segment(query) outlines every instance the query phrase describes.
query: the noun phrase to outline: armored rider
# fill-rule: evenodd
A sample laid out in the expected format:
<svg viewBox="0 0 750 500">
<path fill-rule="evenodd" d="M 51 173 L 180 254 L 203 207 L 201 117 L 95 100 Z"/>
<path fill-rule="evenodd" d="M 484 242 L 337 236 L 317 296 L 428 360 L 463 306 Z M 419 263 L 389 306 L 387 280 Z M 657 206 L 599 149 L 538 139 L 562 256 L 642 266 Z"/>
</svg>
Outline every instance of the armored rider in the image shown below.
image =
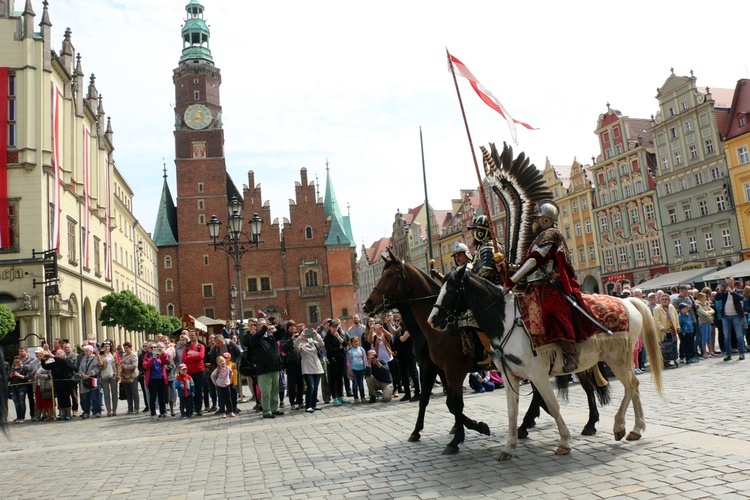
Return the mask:
<svg viewBox="0 0 750 500">
<path fill-rule="evenodd" d="M 475 249 L 473 263 L 473 271 L 483 277 L 497 284 L 501 283 L 500 276 L 496 264 L 494 248 L 490 233 L 489 218 L 485 215 L 480 215 L 475 217 L 473 221 L 467 228 L 473 230 L 473 234 Z"/>
<path fill-rule="evenodd" d="M 559 211 L 557 206 L 552 200 L 546 200 L 537 204 L 533 216 L 533 230 L 535 237 L 517 271 L 505 281 L 503 287 L 507 290 L 513 287 L 523 279 L 528 283 L 526 290 L 525 300 L 536 300 L 541 311 L 542 321 L 547 339 L 551 342 L 556 342 L 563 353 L 565 372 L 573 372 L 577 369 L 578 357 L 575 343 L 586 340 L 597 328 L 572 306 L 563 294 L 573 298 L 581 307 L 585 307 L 581 296 L 579 283 L 575 279 L 575 273 L 568 256 L 568 249 L 562 233 L 555 227 Z"/>
</svg>

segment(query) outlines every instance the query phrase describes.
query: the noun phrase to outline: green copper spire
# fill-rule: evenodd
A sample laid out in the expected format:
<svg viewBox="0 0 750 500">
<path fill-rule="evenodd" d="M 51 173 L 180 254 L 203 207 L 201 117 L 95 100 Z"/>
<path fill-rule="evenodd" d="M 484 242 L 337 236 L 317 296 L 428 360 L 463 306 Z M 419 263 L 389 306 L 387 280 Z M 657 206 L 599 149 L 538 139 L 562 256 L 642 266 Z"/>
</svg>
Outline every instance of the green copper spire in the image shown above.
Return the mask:
<svg viewBox="0 0 750 500">
<path fill-rule="evenodd" d="M 164 166 L 164 179 L 161 199 L 159 205 L 153 237 L 152 239 L 157 247 L 172 246 L 177 245 L 177 220 L 176 209 L 167 183 L 166 166 Z"/>
<path fill-rule="evenodd" d="M 339 209 L 334 191 L 327 160 L 326 162 L 326 189 L 324 203 L 324 213 L 327 219 L 331 220 L 328 236 L 325 243 L 326 246 L 333 245 L 339 245 L 354 246 L 354 242 L 351 234 L 350 222 L 347 217 L 343 216 Z"/>
<path fill-rule="evenodd" d="M 213 60 L 209 46 L 210 31 L 203 18 L 204 6 L 197 0 L 191 0 L 186 6 L 187 18 L 182 29 L 183 49 L 180 63 L 191 61 L 198 61 L 213 64 Z"/>
</svg>

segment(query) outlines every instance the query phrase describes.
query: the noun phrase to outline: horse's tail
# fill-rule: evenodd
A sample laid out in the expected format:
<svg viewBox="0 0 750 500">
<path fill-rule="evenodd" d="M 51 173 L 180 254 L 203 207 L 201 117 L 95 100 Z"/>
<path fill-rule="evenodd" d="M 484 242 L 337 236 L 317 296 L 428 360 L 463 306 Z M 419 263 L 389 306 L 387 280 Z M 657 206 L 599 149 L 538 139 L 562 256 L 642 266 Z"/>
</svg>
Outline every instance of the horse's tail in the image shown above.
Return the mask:
<svg viewBox="0 0 750 500">
<path fill-rule="evenodd" d="M 643 323 L 641 334 L 650 364 L 650 369 L 655 387 L 658 394 L 663 398 L 662 382 L 661 378 L 663 367 L 661 347 L 660 334 L 655 322 L 653 315 L 650 309 L 641 299 L 635 298 L 629 298 L 630 301 L 642 315 Z"/>
<path fill-rule="evenodd" d="M 556 383 L 558 395 L 557 398 L 567 402 L 568 398 L 569 387 L 570 375 L 566 374 L 567 375 L 560 375 L 556 376 Z"/>
</svg>

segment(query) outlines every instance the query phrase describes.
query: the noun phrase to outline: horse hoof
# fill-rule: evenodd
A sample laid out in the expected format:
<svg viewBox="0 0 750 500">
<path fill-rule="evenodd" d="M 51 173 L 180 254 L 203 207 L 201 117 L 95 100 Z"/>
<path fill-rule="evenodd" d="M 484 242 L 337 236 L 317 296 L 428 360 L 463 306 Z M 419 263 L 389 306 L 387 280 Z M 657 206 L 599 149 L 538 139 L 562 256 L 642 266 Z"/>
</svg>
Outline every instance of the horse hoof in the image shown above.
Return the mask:
<svg viewBox="0 0 750 500">
<path fill-rule="evenodd" d="M 618 441 L 622 440 L 625 435 L 625 430 L 621 430 L 614 433 L 614 437 L 616 441 Z"/>
<path fill-rule="evenodd" d="M 459 449 L 456 445 L 455 447 L 448 444 L 443 451 L 442 454 L 445 455 L 454 455 L 458 453 Z"/>
<path fill-rule="evenodd" d="M 560 446 L 555 450 L 555 455 L 566 455 L 570 453 L 571 452 L 571 448 Z"/>
<path fill-rule="evenodd" d="M 488 424 L 487 424 L 483 422 L 479 422 L 477 428 L 478 432 L 484 435 L 489 436 L 490 436 L 491 433 Z"/>
<path fill-rule="evenodd" d="M 524 439 L 528 437 L 529 434 L 527 429 L 519 428 L 517 432 L 519 440 L 520 439 Z"/>
<path fill-rule="evenodd" d="M 640 439 L 641 437 L 641 435 L 635 432 L 631 431 L 631 433 L 630 431 L 626 437 L 626 440 L 631 441 L 636 441 Z"/>
<path fill-rule="evenodd" d="M 597 431 L 595 427 L 583 427 L 585 428 L 581 431 L 581 435 L 589 436 L 594 435 L 595 435 Z"/>
<path fill-rule="evenodd" d="M 506 461 L 511 459 L 512 458 L 512 454 L 505 452 L 501 452 L 496 458 L 497 461 Z"/>
<path fill-rule="evenodd" d="M 421 437 L 420 434 L 416 433 L 415 434 L 411 434 L 408 439 L 408 442 L 415 442 L 419 441 Z"/>
</svg>

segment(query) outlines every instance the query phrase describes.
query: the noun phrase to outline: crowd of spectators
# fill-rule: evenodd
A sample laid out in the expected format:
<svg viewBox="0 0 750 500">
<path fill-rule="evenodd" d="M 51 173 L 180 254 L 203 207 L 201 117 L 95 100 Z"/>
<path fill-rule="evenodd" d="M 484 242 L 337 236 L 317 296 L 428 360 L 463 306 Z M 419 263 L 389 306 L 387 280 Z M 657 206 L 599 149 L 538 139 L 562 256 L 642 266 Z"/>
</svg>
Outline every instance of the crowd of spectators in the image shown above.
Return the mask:
<svg viewBox="0 0 750 500">
<path fill-rule="evenodd" d="M 229 324 L 218 334 L 204 336 L 193 330 L 184 330 L 174 339 L 159 334 L 136 350 L 128 340 L 116 348 L 109 339 L 99 344 L 93 336 L 79 350 L 62 339 L 55 339 L 52 348 L 43 342 L 31 355 L 27 347 L 20 347 L 18 353 L 6 367 L 17 422 L 117 417 L 120 404 L 129 416 L 145 413 L 155 421 L 172 417 L 188 419 L 210 413 L 229 419 L 239 415 L 238 403 L 245 395 L 256 403 L 253 409 L 269 420 L 285 414 L 286 409 L 306 414 L 322 410 L 324 404 L 338 405 L 398 401 L 418 401 L 421 394 L 413 340 L 398 313 L 388 312 L 381 318 L 369 317 L 364 325 L 355 314 L 352 326 L 345 330 L 337 318 L 327 318 L 315 327 L 271 317 L 248 321 L 243 337 Z M 619 296 L 641 299 L 650 307 L 663 341 L 669 339 L 679 342 L 679 360 L 687 365 L 722 354 L 724 361 L 744 360 L 750 313 L 750 281 L 742 288 L 732 277 L 723 284 L 698 290 L 684 284 L 644 295 L 640 289 L 624 287 Z M 479 393 L 504 387 L 498 372 L 472 372 L 467 376 L 470 388 Z M 635 344 L 634 361 L 636 374 L 647 369 L 646 353 L 640 341 Z M 671 360 L 657 360 L 668 365 Z"/>
<path fill-rule="evenodd" d="M 255 402 L 254 410 L 266 418 L 277 418 L 288 410 L 312 413 L 323 409 L 323 403 L 337 405 L 388 402 L 397 397 L 401 401 L 417 401 L 421 395 L 413 341 L 398 314 L 389 312 L 381 318 L 369 318 L 366 325 L 355 314 L 352 326 L 345 330 L 338 319 L 326 318 L 321 324 L 310 327 L 290 319 L 285 322 L 273 317 L 248 320 L 243 336 L 229 324 L 218 334 L 202 335 L 196 330 L 183 330 L 174 339 L 160 334 L 135 349 L 129 340 L 116 347 L 110 339 L 98 343 L 95 337 L 89 337 L 79 349 L 66 340 L 56 339 L 52 348 L 44 343 L 29 356 L 29 348 L 21 347 L 8 367 L 11 395 L 16 411 L 16 422 L 118 417 L 118 405 L 128 415 L 145 414 L 155 421 L 173 417 L 188 419 L 206 414 L 215 414 L 222 418 L 234 418 L 241 411 L 238 404 L 244 393 Z"/>
<path fill-rule="evenodd" d="M 738 360 L 745 360 L 746 343 L 750 340 L 748 325 L 750 320 L 750 281 L 746 282 L 743 288 L 741 283 L 733 278 L 726 278 L 725 283 L 718 285 L 713 291 L 709 286 L 698 290 L 686 284 L 672 286 L 669 290 L 657 290 L 644 297 L 642 290 L 625 286 L 619 295 L 624 298 L 633 297 L 644 301 L 652 311 L 657 327 L 660 332 L 662 341 L 671 340 L 678 342 L 678 357 L 674 360 L 667 358 L 657 361 L 669 366 L 678 366 L 682 363 L 688 365 L 723 354 L 723 361 L 731 361 L 735 353 Z M 636 373 L 641 373 L 646 369 L 647 359 L 641 341 L 635 345 L 634 357 Z"/>
</svg>

